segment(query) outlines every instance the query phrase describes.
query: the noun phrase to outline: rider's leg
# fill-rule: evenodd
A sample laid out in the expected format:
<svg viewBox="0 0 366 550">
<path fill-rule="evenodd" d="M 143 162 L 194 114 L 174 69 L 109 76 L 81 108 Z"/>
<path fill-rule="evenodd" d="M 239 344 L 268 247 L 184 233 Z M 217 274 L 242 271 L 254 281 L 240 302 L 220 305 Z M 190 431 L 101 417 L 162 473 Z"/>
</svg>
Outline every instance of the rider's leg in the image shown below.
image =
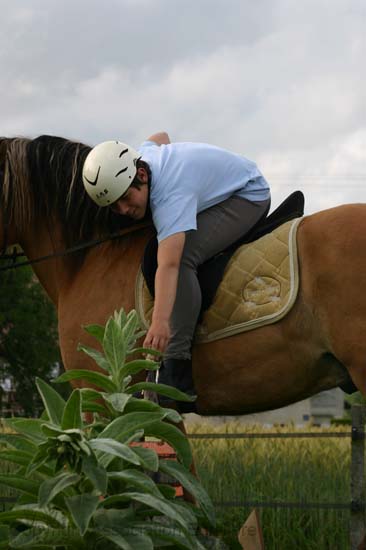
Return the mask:
<svg viewBox="0 0 366 550">
<path fill-rule="evenodd" d="M 197 277 L 197 267 L 237 240 L 252 228 L 269 209 L 270 200 L 254 203 L 237 196 L 233 196 L 228 199 L 200 213 L 197 218 L 197 230 L 187 232 L 185 245 L 182 257 L 177 289 L 176 299 L 170 321 L 172 336 L 164 356 L 163 367 L 159 375 L 159 381 L 179 388 L 185 391 L 193 386 L 191 371 L 191 346 L 194 333 L 201 306 L 201 292 Z"/>
</svg>

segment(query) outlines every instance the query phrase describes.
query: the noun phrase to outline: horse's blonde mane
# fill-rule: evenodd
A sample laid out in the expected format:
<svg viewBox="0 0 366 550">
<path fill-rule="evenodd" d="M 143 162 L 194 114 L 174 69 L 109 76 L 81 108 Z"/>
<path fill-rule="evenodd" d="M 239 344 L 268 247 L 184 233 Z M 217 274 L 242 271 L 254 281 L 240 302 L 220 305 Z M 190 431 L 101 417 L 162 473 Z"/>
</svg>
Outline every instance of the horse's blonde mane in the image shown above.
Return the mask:
<svg viewBox="0 0 366 550">
<path fill-rule="evenodd" d="M 2 202 L 4 211 L 7 215 L 7 222 L 16 226 L 21 230 L 31 223 L 34 210 L 33 202 L 34 198 L 28 187 L 29 175 L 28 165 L 26 159 L 26 148 L 29 140 L 25 138 L 16 138 L 8 140 L 6 146 L 4 164 L 4 176 L 2 190 Z"/>
<path fill-rule="evenodd" d="M 51 136 L 41 136 L 32 140 L 25 138 L 6 138 L 0 139 L 0 184 L 1 194 L 0 198 L 5 222 L 16 227 L 19 232 L 26 232 L 32 224 L 46 221 L 50 226 L 55 220 L 59 223 L 67 246 L 88 240 L 97 235 L 104 235 L 131 224 L 129 220 L 115 217 L 109 209 L 98 208 L 86 194 L 82 182 L 81 174 L 84 161 L 91 147 L 62 138 Z"/>
</svg>

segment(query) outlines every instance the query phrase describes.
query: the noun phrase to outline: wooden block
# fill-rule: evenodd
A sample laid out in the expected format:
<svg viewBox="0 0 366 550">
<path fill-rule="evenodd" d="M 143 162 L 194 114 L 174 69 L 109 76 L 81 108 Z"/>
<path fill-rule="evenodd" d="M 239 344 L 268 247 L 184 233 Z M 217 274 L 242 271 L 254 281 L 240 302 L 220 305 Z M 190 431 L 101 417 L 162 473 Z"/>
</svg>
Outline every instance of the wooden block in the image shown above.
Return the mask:
<svg viewBox="0 0 366 550">
<path fill-rule="evenodd" d="M 249 516 L 241 528 L 238 534 L 238 538 L 239 542 L 244 550 L 264 550 L 264 545 L 262 532 L 260 524 L 258 512 L 254 509 Z"/>
</svg>

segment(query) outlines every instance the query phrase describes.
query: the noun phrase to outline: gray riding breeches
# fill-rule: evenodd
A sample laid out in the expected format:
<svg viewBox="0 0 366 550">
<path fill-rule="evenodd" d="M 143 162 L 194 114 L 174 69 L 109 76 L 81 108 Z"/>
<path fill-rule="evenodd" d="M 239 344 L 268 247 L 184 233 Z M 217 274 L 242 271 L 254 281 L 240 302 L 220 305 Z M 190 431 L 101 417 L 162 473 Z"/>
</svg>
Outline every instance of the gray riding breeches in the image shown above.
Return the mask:
<svg viewBox="0 0 366 550">
<path fill-rule="evenodd" d="M 164 355 L 164 359 L 174 358 L 179 359 L 190 359 L 192 342 L 193 337 L 201 307 L 201 291 L 197 276 L 197 268 L 206 261 L 225 249 L 249 231 L 270 208 L 270 199 L 258 202 L 252 202 L 238 196 L 233 196 L 228 199 L 198 214 L 197 219 L 197 230 L 187 231 L 180 269 L 175 303 L 170 320 L 171 338 Z"/>
</svg>

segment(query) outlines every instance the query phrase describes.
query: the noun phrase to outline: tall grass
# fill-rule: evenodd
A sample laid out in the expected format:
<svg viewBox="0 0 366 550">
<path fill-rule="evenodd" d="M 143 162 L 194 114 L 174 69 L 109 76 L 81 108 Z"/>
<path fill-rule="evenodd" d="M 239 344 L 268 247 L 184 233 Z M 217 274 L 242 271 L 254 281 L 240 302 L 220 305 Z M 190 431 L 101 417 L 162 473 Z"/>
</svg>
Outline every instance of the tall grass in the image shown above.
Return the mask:
<svg viewBox="0 0 366 550">
<path fill-rule="evenodd" d="M 297 439 L 216 439 L 191 440 L 199 476 L 217 507 L 219 523 L 218 530 L 231 549 L 240 548 L 236 534 L 252 509 L 247 507 L 227 508 L 219 505 L 225 502 L 242 501 L 309 503 L 337 503 L 350 501 L 350 438 L 322 439 Z M 349 510 L 315 510 L 259 508 L 266 550 L 346 550 L 349 546 Z M 299 432 L 293 426 L 265 429 L 261 426 L 249 426 L 234 422 L 217 427 L 204 423 L 188 426 L 189 433 L 261 433 L 265 432 L 278 433 Z M 304 430 L 319 433 L 327 431 L 350 432 L 350 427 L 342 427 L 328 429 L 311 428 Z"/>
</svg>

